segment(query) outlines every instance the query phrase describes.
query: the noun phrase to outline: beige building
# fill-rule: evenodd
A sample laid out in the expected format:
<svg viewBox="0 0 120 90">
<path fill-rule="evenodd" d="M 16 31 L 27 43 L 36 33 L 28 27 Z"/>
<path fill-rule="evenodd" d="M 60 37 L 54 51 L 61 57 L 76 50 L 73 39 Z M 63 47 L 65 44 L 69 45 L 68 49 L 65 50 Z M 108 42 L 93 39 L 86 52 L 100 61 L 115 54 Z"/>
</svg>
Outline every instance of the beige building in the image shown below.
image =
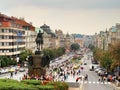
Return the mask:
<svg viewBox="0 0 120 90">
<path fill-rule="evenodd" d="M 44 33 L 43 36 L 43 48 L 56 48 L 56 37 L 55 33 L 51 30 L 50 26 L 49 26 L 45 24 L 39 27 L 43 30 Z"/>
<path fill-rule="evenodd" d="M 36 44 L 35 40 L 36 38 L 37 32 L 29 30 L 25 30 L 25 48 L 28 49 L 33 50 L 31 51 L 35 50 Z"/>
<path fill-rule="evenodd" d="M 101 31 L 100 34 L 97 35 L 96 33 L 95 38 L 95 42 L 94 40 L 95 46 L 98 46 L 96 47 L 100 48 L 104 50 L 108 50 L 109 46 L 112 44 L 117 44 L 115 43 L 120 42 L 120 24 L 117 23 L 114 27 L 113 25 L 111 28 L 110 27 L 108 31 L 106 30 L 105 32 Z"/>
<path fill-rule="evenodd" d="M 57 37 L 56 40 L 56 48 L 61 47 L 65 47 L 65 42 L 64 35 L 62 31 L 63 30 L 55 30 L 55 33 Z"/>
<path fill-rule="evenodd" d="M 27 36 L 27 32 L 25 32 L 30 30 L 32 31 L 31 33 L 35 32 L 34 31 L 34 27 L 25 21 L 14 17 L 10 17 L 3 14 L 0 14 L 0 55 L 5 56 L 3 55 L 10 56 L 18 56 L 23 48 L 29 47 L 32 48 L 33 46 L 30 47 L 30 45 L 29 46 L 27 42 L 26 44 L 26 40 L 27 40 L 29 39 L 25 36 Z M 28 43 L 30 44 L 32 43 Z"/>
</svg>

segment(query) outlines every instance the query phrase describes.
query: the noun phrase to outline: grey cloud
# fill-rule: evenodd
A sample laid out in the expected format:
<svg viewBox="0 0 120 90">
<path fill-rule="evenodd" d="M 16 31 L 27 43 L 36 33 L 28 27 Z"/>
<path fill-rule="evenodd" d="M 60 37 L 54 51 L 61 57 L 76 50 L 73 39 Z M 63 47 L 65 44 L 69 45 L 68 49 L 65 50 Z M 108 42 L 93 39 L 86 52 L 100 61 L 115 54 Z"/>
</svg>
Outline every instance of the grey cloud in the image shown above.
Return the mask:
<svg viewBox="0 0 120 90">
<path fill-rule="evenodd" d="M 101 9 L 116 8 L 120 8 L 120 0 L 19 0 L 21 1 L 17 0 L 1 0 L 0 3 L 0 7 L 5 8 L 14 8 L 18 6 L 31 6 L 42 7 L 53 8 L 68 9 Z"/>
</svg>

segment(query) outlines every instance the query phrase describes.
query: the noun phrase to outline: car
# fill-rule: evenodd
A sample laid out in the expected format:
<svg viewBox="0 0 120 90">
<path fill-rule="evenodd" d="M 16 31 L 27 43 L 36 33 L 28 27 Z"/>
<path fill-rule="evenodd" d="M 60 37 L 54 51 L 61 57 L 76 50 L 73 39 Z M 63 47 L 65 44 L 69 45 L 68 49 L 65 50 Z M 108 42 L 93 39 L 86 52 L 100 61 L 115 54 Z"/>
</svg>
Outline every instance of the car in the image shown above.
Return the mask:
<svg viewBox="0 0 120 90">
<path fill-rule="evenodd" d="M 20 72 L 25 72 L 25 69 L 24 68 L 20 68 L 19 71 Z"/>
<path fill-rule="evenodd" d="M 75 65 L 74 64 L 73 69 L 78 69 L 80 66 L 79 65 Z"/>
<path fill-rule="evenodd" d="M 102 75 L 106 74 L 104 73 L 107 72 L 105 69 L 101 69 L 103 70 L 99 70 L 97 73 L 99 76 Z"/>
<path fill-rule="evenodd" d="M 91 68 L 88 70 L 93 71 L 97 68 L 101 66 L 98 65 L 96 64 L 91 64 L 90 67 Z"/>
<path fill-rule="evenodd" d="M 97 68 L 94 70 L 97 74 L 98 71 L 104 69 L 102 68 Z"/>
<path fill-rule="evenodd" d="M 93 64 L 98 64 L 98 61 L 93 60 L 92 63 Z"/>
<path fill-rule="evenodd" d="M 0 69 L 0 74 L 5 74 L 7 72 L 3 69 Z"/>
</svg>

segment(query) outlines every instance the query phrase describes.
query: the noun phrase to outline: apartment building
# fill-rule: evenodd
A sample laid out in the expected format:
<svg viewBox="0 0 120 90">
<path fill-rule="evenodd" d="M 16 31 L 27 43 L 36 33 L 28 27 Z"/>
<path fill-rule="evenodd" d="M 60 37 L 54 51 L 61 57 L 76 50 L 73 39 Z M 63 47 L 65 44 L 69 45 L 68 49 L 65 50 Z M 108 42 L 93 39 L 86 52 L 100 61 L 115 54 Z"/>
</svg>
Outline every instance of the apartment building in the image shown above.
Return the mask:
<svg viewBox="0 0 120 90">
<path fill-rule="evenodd" d="M 28 23 L 23 20 L 13 17 L 10 17 L 0 13 L 0 55 L 2 56 L 6 55 L 4 56 L 18 56 L 23 48 L 26 48 L 28 43 L 26 43 L 27 34 L 25 34 L 29 31 L 31 31 L 32 35 L 34 31 L 34 27 Z M 30 42 L 29 44 L 33 43 L 34 42 Z M 33 44 L 32 47 L 34 46 Z"/>
</svg>

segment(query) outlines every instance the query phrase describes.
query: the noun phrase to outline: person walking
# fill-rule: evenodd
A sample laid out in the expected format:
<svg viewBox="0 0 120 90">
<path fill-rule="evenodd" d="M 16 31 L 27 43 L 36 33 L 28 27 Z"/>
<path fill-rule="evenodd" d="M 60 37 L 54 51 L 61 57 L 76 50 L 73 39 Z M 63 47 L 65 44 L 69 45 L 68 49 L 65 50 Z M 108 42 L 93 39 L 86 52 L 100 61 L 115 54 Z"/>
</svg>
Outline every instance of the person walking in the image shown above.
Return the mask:
<svg viewBox="0 0 120 90">
<path fill-rule="evenodd" d="M 99 75 L 98 81 L 100 82 L 101 81 L 101 77 Z"/>
<path fill-rule="evenodd" d="M 13 72 L 10 72 L 10 78 L 14 77 L 13 76 Z"/>
<path fill-rule="evenodd" d="M 86 73 L 85 78 L 85 80 L 88 80 L 88 75 Z"/>
</svg>

